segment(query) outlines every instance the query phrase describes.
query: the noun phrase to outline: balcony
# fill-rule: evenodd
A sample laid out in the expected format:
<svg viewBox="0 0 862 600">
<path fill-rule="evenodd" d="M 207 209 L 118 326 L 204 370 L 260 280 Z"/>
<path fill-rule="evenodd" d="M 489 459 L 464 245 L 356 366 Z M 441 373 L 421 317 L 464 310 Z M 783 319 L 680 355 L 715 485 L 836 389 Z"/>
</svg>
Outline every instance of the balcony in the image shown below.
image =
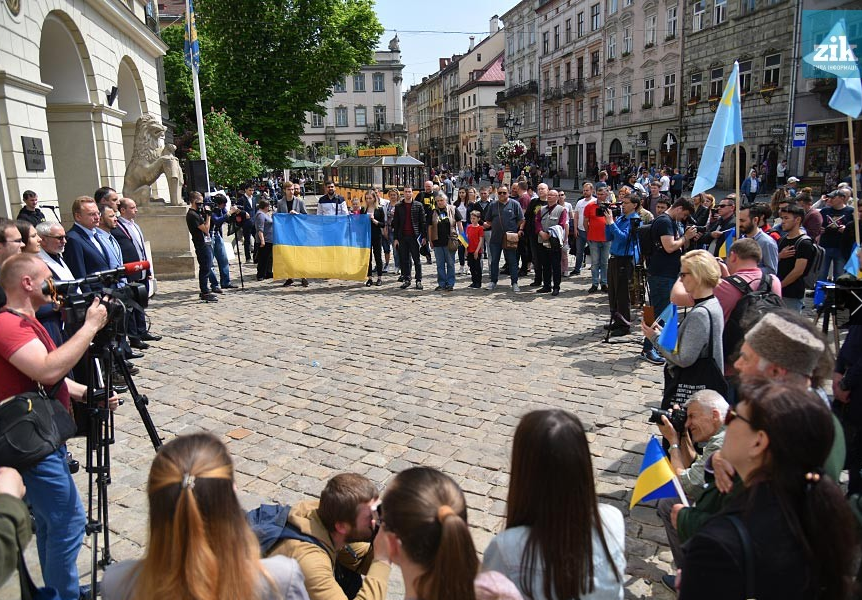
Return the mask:
<svg viewBox="0 0 862 600">
<path fill-rule="evenodd" d="M 380 122 L 378 123 L 371 123 L 366 126 L 367 133 L 406 133 L 406 126 L 401 123 L 388 123 Z"/>
<path fill-rule="evenodd" d="M 543 99 L 548 100 L 561 99 L 563 94 L 563 87 L 547 87 L 543 92 Z"/>
<path fill-rule="evenodd" d="M 521 84 L 515 85 L 497 93 L 496 100 L 496 104 L 499 106 L 510 100 L 519 96 L 531 94 L 538 94 L 538 80 L 531 80 Z"/>
<path fill-rule="evenodd" d="M 574 98 L 576 96 L 582 95 L 587 87 L 584 79 L 572 79 L 564 82 L 562 90 L 565 96 Z"/>
</svg>

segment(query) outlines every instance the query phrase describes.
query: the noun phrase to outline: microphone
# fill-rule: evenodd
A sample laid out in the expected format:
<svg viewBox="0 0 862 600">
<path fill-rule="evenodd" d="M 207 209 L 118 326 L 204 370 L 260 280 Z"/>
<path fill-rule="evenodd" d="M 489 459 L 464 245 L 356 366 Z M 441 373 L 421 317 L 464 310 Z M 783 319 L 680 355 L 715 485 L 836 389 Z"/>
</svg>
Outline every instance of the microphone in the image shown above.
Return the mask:
<svg viewBox="0 0 862 600">
<path fill-rule="evenodd" d="M 122 268 L 125 275 L 132 275 L 150 269 L 150 265 L 149 261 L 143 260 L 141 261 L 136 261 L 123 264 Z"/>
</svg>

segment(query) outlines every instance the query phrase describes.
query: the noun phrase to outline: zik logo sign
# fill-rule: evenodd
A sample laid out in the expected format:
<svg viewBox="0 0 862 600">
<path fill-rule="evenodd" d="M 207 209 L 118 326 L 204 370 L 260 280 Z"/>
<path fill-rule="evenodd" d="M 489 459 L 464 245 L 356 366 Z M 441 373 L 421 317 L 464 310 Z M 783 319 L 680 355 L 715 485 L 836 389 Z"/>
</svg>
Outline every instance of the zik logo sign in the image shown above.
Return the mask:
<svg viewBox="0 0 862 600">
<path fill-rule="evenodd" d="M 849 43 L 847 36 L 842 35 L 829 37 L 829 43 L 823 43 L 815 45 L 815 51 L 812 60 L 816 62 L 858 62 L 854 52 L 856 45 Z"/>
</svg>

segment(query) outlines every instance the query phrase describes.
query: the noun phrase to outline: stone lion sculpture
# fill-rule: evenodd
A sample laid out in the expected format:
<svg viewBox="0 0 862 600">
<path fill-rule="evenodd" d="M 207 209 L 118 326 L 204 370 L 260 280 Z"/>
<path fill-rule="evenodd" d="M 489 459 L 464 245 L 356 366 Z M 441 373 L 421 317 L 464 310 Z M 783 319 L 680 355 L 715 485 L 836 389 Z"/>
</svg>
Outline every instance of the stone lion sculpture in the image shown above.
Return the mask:
<svg viewBox="0 0 862 600">
<path fill-rule="evenodd" d="M 123 187 L 123 196 L 133 199 L 139 204 L 148 203 L 151 199 L 151 186 L 163 173 L 167 179 L 171 204 L 178 205 L 183 204 L 181 191 L 184 181 L 183 173 L 179 161 L 173 154 L 176 148 L 173 144 L 161 145 L 166 129 L 154 115 L 146 114 L 139 118 L 136 124 L 133 154 L 125 172 Z"/>
</svg>

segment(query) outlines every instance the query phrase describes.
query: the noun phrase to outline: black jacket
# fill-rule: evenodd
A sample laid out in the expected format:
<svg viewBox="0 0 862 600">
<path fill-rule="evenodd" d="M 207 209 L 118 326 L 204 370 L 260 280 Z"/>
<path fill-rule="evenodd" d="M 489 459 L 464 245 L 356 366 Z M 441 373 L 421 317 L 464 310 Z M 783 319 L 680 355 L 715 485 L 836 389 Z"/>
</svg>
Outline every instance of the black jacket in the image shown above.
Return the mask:
<svg viewBox="0 0 862 600">
<path fill-rule="evenodd" d="M 426 228 L 425 210 L 421 203 L 414 200 L 410 203 L 401 202 L 395 206 L 394 214 L 392 224 L 394 239 L 400 241 L 403 237 L 403 224 L 408 215 L 407 211 L 410 210 L 409 215 L 412 221 L 415 237 L 424 236 Z"/>
</svg>

